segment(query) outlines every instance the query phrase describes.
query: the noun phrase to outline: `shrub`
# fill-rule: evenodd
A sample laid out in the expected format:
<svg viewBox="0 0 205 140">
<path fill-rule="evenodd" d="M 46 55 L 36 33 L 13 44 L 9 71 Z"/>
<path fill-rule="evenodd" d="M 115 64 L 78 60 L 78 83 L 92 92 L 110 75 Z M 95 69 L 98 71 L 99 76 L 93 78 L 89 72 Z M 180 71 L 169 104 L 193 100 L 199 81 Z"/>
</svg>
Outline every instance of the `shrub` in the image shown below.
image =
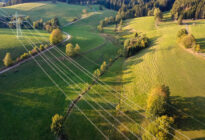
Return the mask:
<svg viewBox="0 0 205 140">
<path fill-rule="evenodd" d="M 41 44 L 39 48 L 40 51 L 42 51 L 46 48 L 43 47 L 45 46 Z"/>
<path fill-rule="evenodd" d="M 104 61 L 101 66 L 100 68 L 101 72 L 104 72 L 106 70 L 107 66 L 107 65 L 106 61 Z"/>
<path fill-rule="evenodd" d="M 98 69 L 96 70 L 95 70 L 93 74 L 95 78 L 98 78 L 101 74 L 100 70 Z"/>
<path fill-rule="evenodd" d="M 98 25 L 97 28 L 98 31 L 103 32 L 104 30 L 103 31 L 103 26 L 102 25 Z"/>
<path fill-rule="evenodd" d="M 62 33 L 60 29 L 54 29 L 51 34 L 50 37 L 50 43 L 53 45 L 55 45 L 63 41 L 63 37 Z"/>
<path fill-rule="evenodd" d="M 193 35 L 191 34 L 183 36 L 183 38 L 181 40 L 181 44 L 186 48 L 191 48 L 195 47 L 196 43 L 196 41 Z"/>
<path fill-rule="evenodd" d="M 155 139 L 162 140 L 169 140 L 173 139 L 174 131 L 172 128 L 174 123 L 174 119 L 171 117 L 166 116 L 162 116 L 160 117 L 159 117 L 154 121 L 150 123 L 147 127 L 145 132 L 142 137 L 143 140 L 152 140 L 154 135 L 157 138 Z"/>
<path fill-rule="evenodd" d="M 52 132 L 53 132 L 55 136 L 61 137 L 63 134 L 63 130 L 64 132 L 63 127 L 63 116 L 59 115 L 60 114 L 55 114 L 52 118 L 52 123 L 50 127 Z"/>
<path fill-rule="evenodd" d="M 79 44 L 76 44 L 74 50 L 75 54 L 78 54 L 80 52 L 80 48 Z"/>
<path fill-rule="evenodd" d="M 74 55 L 75 54 L 73 45 L 70 43 L 69 42 L 66 46 L 66 54 L 70 57 Z"/>
<path fill-rule="evenodd" d="M 21 60 L 25 59 L 29 57 L 29 53 L 25 53 L 20 56 L 20 60 Z"/>
<path fill-rule="evenodd" d="M 3 60 L 4 65 L 7 67 L 11 65 L 12 65 L 13 62 L 11 57 L 10 53 L 6 53 L 6 54 Z"/>
<path fill-rule="evenodd" d="M 184 29 L 179 30 L 177 34 L 177 37 L 180 38 L 184 36 L 184 35 L 188 35 L 188 31 L 187 30 L 183 28 Z"/>
<path fill-rule="evenodd" d="M 200 46 L 200 44 L 196 44 L 198 45 L 195 45 L 194 50 L 195 52 L 199 53 L 201 49 Z"/>
<path fill-rule="evenodd" d="M 169 87 L 168 87 L 164 85 L 161 86 L 153 89 L 150 94 L 147 101 L 147 106 L 146 111 L 148 115 L 148 116 L 152 117 L 150 116 L 160 116 L 166 114 L 168 110 L 168 106 L 167 105 L 169 102 L 169 96 L 170 94 Z"/>
</svg>

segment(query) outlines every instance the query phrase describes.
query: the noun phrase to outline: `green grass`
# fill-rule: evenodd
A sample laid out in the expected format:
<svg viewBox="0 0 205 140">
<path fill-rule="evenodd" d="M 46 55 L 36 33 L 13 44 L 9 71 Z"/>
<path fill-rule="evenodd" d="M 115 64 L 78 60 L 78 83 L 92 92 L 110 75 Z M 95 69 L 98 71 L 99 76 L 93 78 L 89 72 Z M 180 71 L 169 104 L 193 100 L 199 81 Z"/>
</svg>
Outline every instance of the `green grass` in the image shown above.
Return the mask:
<svg viewBox="0 0 205 140">
<path fill-rule="evenodd" d="M 66 74 L 72 78 L 77 84 L 69 84 L 69 86 L 55 74 L 49 66 L 43 61 L 41 57 L 37 57 L 38 61 L 43 67 L 53 78 L 65 92 L 68 96 L 67 100 L 64 96 L 61 91 L 58 90 L 41 70 L 34 61 L 27 62 L 14 70 L 12 70 L 0 76 L 0 122 L 1 126 L 0 133 L 0 139 L 30 140 L 43 139 L 56 139 L 50 131 L 51 118 L 55 113 L 63 114 L 69 103 L 68 98 L 74 99 L 87 84 L 83 83 L 67 70 L 65 70 Z M 104 60 L 108 60 L 110 57 L 114 57 L 119 47 L 107 40 L 96 31 L 96 27 L 100 20 L 107 16 L 116 14 L 114 11 L 104 10 L 105 11 L 100 11 L 68 27 L 62 29 L 72 35 L 72 44 L 79 43 L 81 48 L 81 52 L 84 56 L 73 57 L 76 61 L 92 73 L 98 66 L 87 60 L 88 58 L 98 64 L 101 64 Z M 83 135 L 86 139 L 103 138 L 92 125 L 76 110 L 69 117 L 66 127 L 67 132 L 69 136 L 74 139 L 80 139 Z M 83 99 L 78 105 L 89 117 L 93 121 L 100 127 L 103 128 L 103 131 L 107 131 L 104 123 L 100 123 L 103 121 L 94 111 L 90 109 Z M 66 61 L 61 59 L 62 57 L 55 50 L 51 50 L 61 61 L 67 65 L 87 83 L 92 81 L 78 69 Z M 108 92 L 98 92 L 114 102 L 118 102 L 115 98 L 110 99 Z M 46 55 L 50 57 L 51 61 L 62 67 L 62 65 L 52 57 L 47 51 Z M 104 106 L 107 106 L 101 98 L 96 101 Z M 78 84 L 82 89 L 72 89 L 72 87 Z M 65 46 L 58 46 L 63 51 L 65 51 Z M 91 92 L 93 97 L 98 96 Z M 109 108 L 106 109 L 109 111 L 114 111 Z M 78 7 L 84 9 L 83 5 Z M 98 47 L 104 43 L 103 47 Z M 72 6 L 68 5 L 68 9 Z M 88 101 L 93 104 L 91 100 Z M 3 49 L 6 49 L 5 45 Z M 34 13 L 36 8 L 34 8 Z M 47 16 L 45 12 L 45 17 Z M 110 132 L 111 135 L 114 135 Z"/>
<path fill-rule="evenodd" d="M 123 96 L 145 108 L 147 96 L 152 88 L 162 84 L 165 84 L 169 86 L 171 91 L 172 101 L 176 107 L 181 109 L 188 114 L 201 121 L 204 123 L 205 115 L 204 109 L 205 105 L 205 72 L 205 62 L 203 58 L 194 55 L 188 52 L 183 48 L 179 47 L 176 42 L 177 31 L 181 29 L 186 27 L 186 25 L 179 26 L 177 23 L 168 20 L 163 22 L 156 28 L 153 17 L 144 17 L 140 18 L 137 18 L 126 21 L 124 29 L 125 33 L 130 33 L 122 36 L 125 38 L 132 36 L 134 31 L 145 33 L 151 40 L 151 47 L 142 51 L 136 55 L 125 60 L 123 67 L 122 81 L 123 85 Z M 193 139 L 205 137 L 205 127 L 201 123 L 189 118 L 188 118 L 178 122 L 180 131 L 181 131 L 189 137 Z M 200 47 L 204 48 L 204 43 L 205 37 L 203 31 L 205 24 L 204 19 L 199 21 L 193 21 L 197 23 L 194 25 L 190 25 L 189 27 L 191 31 L 195 36 L 198 42 L 203 46 Z M 133 111 L 126 104 L 122 104 L 123 109 Z M 182 139 L 184 138 L 178 134 L 176 135 Z M 164 17 L 170 17 L 167 13 Z M 187 22 L 191 24 L 192 20 Z M 135 106 L 134 109 L 140 109 Z M 184 114 L 180 114 L 184 116 Z"/>
<path fill-rule="evenodd" d="M 4 28 L 0 28 L 0 43 L 1 41 L 0 48 L 0 60 L 2 60 L 7 52 L 10 52 L 13 60 L 14 60 L 18 57 L 25 52 L 26 52 L 20 41 L 17 39 L 16 34 L 16 30 L 12 30 Z M 31 31 L 24 29 L 22 31 L 24 38 L 21 38 L 21 41 L 31 50 L 32 48 L 29 43 L 28 44 L 26 40 L 25 42 L 25 38 L 35 39 L 36 38 L 40 40 L 41 41 L 43 41 L 42 36 L 49 39 L 49 33 L 48 33 L 45 31 L 40 31 L 40 34 L 38 34 L 35 32 Z M 1 61 L 0 62 L 0 68 L 4 67 L 3 66 L 3 62 Z M 33 32 L 33 34 L 31 33 L 31 32 Z"/>
<path fill-rule="evenodd" d="M 79 18 L 84 15 L 85 16 L 82 12 L 83 9 L 87 9 L 88 13 L 94 12 L 95 11 L 94 9 L 97 9 L 98 11 L 98 7 L 97 6 L 93 6 L 93 9 L 92 9 L 86 6 L 75 5 L 62 3 L 63 2 L 57 2 L 57 4 L 54 4 L 50 2 L 42 2 L 38 3 L 27 3 L 10 6 L 3 9 L 4 10 L 8 12 L 9 14 L 13 14 L 14 15 L 16 11 L 17 11 L 19 15 L 23 15 L 30 16 L 30 17 L 33 21 L 38 20 L 41 18 L 45 21 L 49 20 L 54 17 L 58 17 L 60 21 L 61 25 L 63 25 L 73 20 L 73 18 Z"/>
</svg>

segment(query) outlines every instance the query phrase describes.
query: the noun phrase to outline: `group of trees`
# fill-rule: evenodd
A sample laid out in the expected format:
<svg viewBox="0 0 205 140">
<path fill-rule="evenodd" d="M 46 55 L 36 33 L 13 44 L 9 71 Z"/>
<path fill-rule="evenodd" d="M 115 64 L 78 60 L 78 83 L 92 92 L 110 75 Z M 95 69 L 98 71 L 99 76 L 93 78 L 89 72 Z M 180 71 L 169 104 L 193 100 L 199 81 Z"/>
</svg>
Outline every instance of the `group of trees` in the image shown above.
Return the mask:
<svg viewBox="0 0 205 140">
<path fill-rule="evenodd" d="M 128 57 L 135 55 L 137 52 L 149 46 L 149 39 L 145 36 L 147 35 L 135 33 L 134 38 L 128 39 L 124 41 L 124 44 L 125 56 Z"/>
<path fill-rule="evenodd" d="M 43 29 L 49 32 L 51 32 L 55 29 L 59 28 L 60 27 L 60 23 L 57 17 L 56 17 L 52 18 L 52 19 L 45 22 L 43 22 L 43 19 L 38 20 L 33 22 L 33 28 L 36 29 Z"/>
<path fill-rule="evenodd" d="M 101 74 L 105 72 L 107 68 L 107 64 L 105 60 L 101 65 L 99 70 L 99 68 L 94 71 L 93 75 L 95 78 L 99 78 Z"/>
<path fill-rule="evenodd" d="M 39 47 L 35 46 L 33 49 L 28 52 L 23 53 L 23 54 L 16 58 L 16 60 L 12 60 L 11 54 L 10 53 L 6 53 L 5 58 L 4 56 L 3 62 L 6 68 L 7 67 L 8 67 L 25 59 L 30 58 L 28 57 L 33 56 L 42 51 L 48 48 L 49 47 L 46 43 L 46 45 L 42 45 L 42 43 Z"/>
<path fill-rule="evenodd" d="M 194 36 L 185 29 L 181 29 L 180 31 L 179 29 L 177 36 L 178 40 L 177 40 L 179 44 L 180 45 L 181 45 L 186 48 L 191 48 L 196 52 L 200 52 L 200 45 L 196 43 L 196 40 Z"/>
<path fill-rule="evenodd" d="M 65 140 L 66 138 L 66 136 L 64 130 L 65 132 L 64 127 L 63 121 L 64 123 L 64 117 L 62 115 L 56 114 L 52 117 L 52 122 L 50 128 L 51 128 L 51 132 L 53 132 L 53 134 L 61 140 Z"/>
<path fill-rule="evenodd" d="M 170 101 L 170 91 L 168 86 L 162 85 L 152 90 L 148 97 L 147 104 L 146 112 L 148 117 L 152 119 L 154 119 L 154 121 L 151 121 L 146 128 L 147 131 L 143 134 L 142 139 L 145 140 L 149 140 L 153 138 L 153 136 L 160 140 L 169 140 L 173 139 L 174 131 L 172 128 L 174 124 L 174 119 L 171 115 L 169 105 L 171 104 Z"/>
<path fill-rule="evenodd" d="M 15 15 L 10 17 L 1 17 L 4 21 L 8 22 L 8 25 L 4 23 L 0 22 L 0 27 L 3 28 L 14 28 L 12 29 L 16 28 L 16 22 L 18 19 L 18 21 L 20 24 L 21 28 L 26 29 L 33 29 L 31 28 L 38 29 L 43 29 L 49 32 L 53 32 L 51 31 L 60 27 L 60 23 L 57 17 L 55 17 L 45 22 L 42 20 L 44 19 L 42 19 L 32 22 L 31 18 L 28 16 L 21 16 L 17 19 L 16 19 Z"/>
<path fill-rule="evenodd" d="M 31 20 L 29 16 L 21 16 L 17 19 L 15 18 L 17 17 L 12 16 L 8 17 L 10 16 L 7 17 L 0 17 L 2 20 L 6 22 L 6 23 L 0 22 L 0 28 L 16 28 L 16 20 L 18 20 L 18 21 L 20 24 L 21 28 L 27 29 L 28 27 L 28 29 L 33 28 L 29 25 L 32 24 Z M 7 22 L 9 24 L 6 24 Z"/>
<path fill-rule="evenodd" d="M 75 48 L 72 43 L 68 43 L 66 46 L 66 53 L 69 57 L 74 56 L 78 54 L 79 54 L 80 48 L 79 44 L 77 44 L 76 43 Z"/>
<path fill-rule="evenodd" d="M 174 19 L 178 19 L 181 15 L 184 19 L 204 19 L 205 17 L 205 0 L 175 0 L 175 2 L 172 8 L 171 12 Z"/>
<path fill-rule="evenodd" d="M 41 44 L 38 48 L 36 45 L 33 49 L 28 52 L 23 53 L 23 54 L 16 58 L 16 60 L 12 60 L 11 54 L 10 53 L 6 53 L 6 54 L 3 60 L 4 65 L 7 67 L 11 66 L 11 65 L 19 62 L 30 57 L 31 56 L 33 56 L 42 51 L 48 48 L 50 46 L 46 44 L 46 45 Z M 62 33 L 60 29 L 54 29 L 51 34 L 50 37 L 50 43 L 53 45 L 57 45 L 57 44 L 62 42 L 63 41 L 63 37 Z M 81 48 L 77 45 L 75 49 L 75 52 L 78 52 L 80 49 Z"/>
</svg>

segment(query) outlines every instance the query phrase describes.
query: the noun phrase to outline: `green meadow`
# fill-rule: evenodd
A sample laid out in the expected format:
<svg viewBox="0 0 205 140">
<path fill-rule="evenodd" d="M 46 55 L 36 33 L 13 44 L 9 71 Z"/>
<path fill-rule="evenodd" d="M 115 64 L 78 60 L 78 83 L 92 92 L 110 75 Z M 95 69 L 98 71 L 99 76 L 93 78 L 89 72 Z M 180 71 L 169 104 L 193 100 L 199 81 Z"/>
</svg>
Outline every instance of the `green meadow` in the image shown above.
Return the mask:
<svg viewBox="0 0 205 140">
<path fill-rule="evenodd" d="M 150 39 L 151 45 L 148 49 L 143 50 L 136 55 L 123 61 L 122 70 L 122 77 L 121 84 L 122 82 L 121 94 L 128 99 L 128 101 L 138 104 L 132 107 L 139 111 L 146 108 L 146 104 L 147 96 L 152 88 L 164 84 L 170 87 L 171 95 L 171 100 L 173 104 L 172 108 L 176 111 L 181 111 L 180 114 L 185 119 L 179 120 L 177 128 L 178 130 L 192 139 L 200 139 L 205 137 L 205 128 L 204 123 L 205 115 L 204 111 L 205 103 L 205 62 L 203 57 L 193 54 L 178 46 L 176 40 L 177 32 L 182 28 L 189 28 L 189 32 L 193 33 L 196 38 L 197 43 L 201 44 L 202 52 L 204 51 L 204 43 L 205 39 L 204 36 L 205 20 L 185 21 L 184 25 L 177 25 L 177 23 L 170 20 L 170 14 L 165 12 L 164 21 L 157 26 L 155 24 L 154 17 L 146 17 L 131 19 L 124 22 L 123 32 L 119 36 L 123 40 L 131 36 L 133 36 L 134 32 L 143 33 L 147 35 Z M 126 104 L 121 102 L 121 106 L 124 111 L 134 111 Z M 107 27 L 106 30 L 108 33 L 113 31 L 113 27 Z M 176 137 L 182 139 L 186 139 L 178 133 L 176 133 Z M 138 112 L 135 117 L 140 116 Z"/>
<path fill-rule="evenodd" d="M 137 135 L 142 135 L 144 126 L 144 116 L 145 112 L 147 96 L 152 88 L 162 84 L 169 86 L 171 93 L 171 102 L 178 110 L 183 119 L 179 120 L 176 129 L 180 132 L 195 140 L 205 138 L 205 126 L 203 125 L 205 118 L 205 112 L 203 111 L 205 107 L 205 59 L 182 48 L 177 45 L 176 38 L 177 32 L 182 28 L 188 28 L 191 33 L 196 37 L 197 41 L 201 46 L 203 53 L 205 50 L 205 40 L 204 36 L 205 20 L 188 21 L 184 21 L 184 25 L 177 25 L 177 23 L 170 20 L 170 13 L 164 13 L 164 21 L 157 26 L 155 24 L 154 17 L 145 17 L 130 19 L 123 22 L 123 31 L 119 33 L 114 32 L 114 26 L 107 26 L 104 33 L 99 33 L 96 28 L 100 21 L 106 17 L 110 16 L 114 16 L 116 12 L 108 9 L 100 10 L 98 4 L 91 7 L 66 4 L 59 2 L 56 5 L 49 2 L 42 2 L 38 3 L 28 3 L 16 5 L 4 8 L 8 13 L 12 14 L 17 10 L 19 14 L 28 15 L 34 20 L 42 19 L 47 20 L 55 16 L 59 17 L 61 24 L 65 25 L 77 17 L 83 17 L 81 20 L 71 25 L 63 27 L 62 30 L 68 33 L 72 36 L 70 43 L 80 45 L 80 55 L 71 58 L 89 71 L 83 73 L 81 68 L 78 67 L 65 59 L 55 48 L 35 58 L 38 63 L 32 60 L 0 76 L 0 122 L 1 126 L 0 133 L 0 140 L 10 139 L 21 140 L 33 140 L 44 139 L 49 140 L 56 139 L 50 130 L 51 118 L 57 113 L 63 115 L 71 101 L 75 99 L 91 82 L 92 78 L 87 75 L 88 73 L 92 74 L 103 62 L 115 57 L 119 48 L 123 47 L 121 41 L 129 37 L 133 36 L 135 32 L 146 34 L 150 39 L 150 47 L 141 51 L 133 57 L 127 58 L 122 57 L 117 60 L 100 79 L 103 83 L 96 84 L 78 103 L 71 114 L 66 121 L 65 129 L 69 139 L 75 140 L 84 139 L 104 139 L 102 135 L 95 127 L 96 126 L 107 136 L 111 139 L 124 139 L 122 135 L 116 131 L 116 128 L 131 139 L 136 139 L 123 125 L 127 127 Z M 18 41 L 15 34 L 8 29 L 0 29 L 0 59 L 2 60 L 6 52 L 10 52 L 13 59 L 26 51 Z M 38 40 L 42 42 L 48 41 L 49 34 L 43 31 L 39 34 L 33 30 L 29 31 L 23 30 L 25 37 L 21 39 L 27 48 L 31 48 L 29 40 L 39 44 Z M 55 86 L 41 69 L 39 65 L 43 68 L 52 79 L 65 91 L 65 95 Z M 121 110 L 128 116 L 116 114 L 116 109 L 119 104 Z M 65 52 L 65 44 L 57 46 L 61 51 Z M 185 138 L 177 132 L 176 135 L 180 140 Z M 83 8 L 88 10 L 87 14 L 82 13 Z M 131 108 L 128 101 L 135 103 Z M 132 118 L 135 122 L 135 124 L 126 117 Z M 188 117 L 184 113 L 191 115 L 194 118 Z M 106 121 L 102 116 L 103 114 L 107 119 Z M 119 119 L 120 123 L 112 117 Z M 110 121 L 115 125 L 109 125 Z M 0 66 L 4 66 L 1 61 Z M 94 125 L 89 122 L 92 121 Z"/>
<path fill-rule="evenodd" d="M 25 52 L 25 49 L 21 43 L 22 42 L 27 46 L 30 51 L 32 48 L 28 42 L 24 40 L 26 39 L 25 38 L 35 39 L 35 38 L 41 41 L 45 42 L 45 40 L 41 38 L 43 37 L 49 39 L 49 33 L 48 33 L 45 31 L 39 31 L 40 33 L 35 32 L 27 30 L 28 29 L 23 29 L 22 32 L 22 36 L 24 37 L 20 37 L 20 42 L 17 38 L 16 31 L 15 29 L 11 30 L 12 29 L 1 28 L 0 31 L 0 43 L 1 41 L 0 48 L 0 60 L 2 60 L 7 52 L 10 52 L 12 59 L 14 60 L 18 57 Z M 4 67 L 3 66 L 3 62 L 1 61 L 0 62 L 0 68 Z M 39 44 L 38 42 L 37 46 Z"/>
<path fill-rule="evenodd" d="M 67 97 L 64 96 L 62 92 L 58 90 L 33 60 L 26 63 L 13 70 L 10 71 L 0 76 L 0 112 L 1 114 L 0 121 L 2 128 L 0 131 L 1 139 L 31 140 L 42 139 L 55 139 L 50 130 L 51 119 L 54 114 L 58 113 L 63 115 L 69 104 L 71 99 L 75 99 L 82 89 L 82 88 L 87 86 L 87 83 L 91 82 L 91 79 L 70 63 L 62 58 L 62 56 L 54 49 L 49 52 L 45 53 L 45 55 L 39 56 L 36 59 L 39 63 L 66 93 Z M 96 26 L 98 25 L 100 20 L 107 16 L 115 14 L 115 11 L 105 10 L 101 11 L 97 11 L 84 19 L 70 26 L 63 28 L 63 31 L 67 32 L 72 36 L 71 43 L 78 43 L 81 48 L 80 55 L 72 58 L 92 73 L 104 60 L 108 61 L 110 58 L 114 57 L 119 47 L 104 37 L 96 30 Z M 68 125 L 66 129 L 70 137 L 81 138 L 83 134 L 89 139 L 102 137 L 100 133 L 94 128 L 86 118 L 79 114 L 80 112 L 76 110 L 71 115 L 68 120 Z M 69 71 L 64 68 L 64 72 L 76 83 L 69 82 L 69 84 L 64 82 L 52 69 L 55 66 L 50 67 L 43 59 L 43 58 L 49 62 L 49 60 L 56 64 L 59 68 L 63 68 L 63 65 L 58 61 L 57 61 L 53 55 L 55 55 L 60 61 L 64 63 L 81 78 L 86 82 L 83 82 L 78 79 Z M 78 106 L 93 121 L 98 120 L 103 121 L 100 116 L 94 115 L 90 112 L 97 113 L 90 109 L 88 104 L 83 99 Z M 72 9 L 79 8 L 83 9 L 87 7 L 83 6 L 72 6 Z M 34 5 L 33 13 L 37 9 L 42 7 L 39 3 L 40 6 Z M 57 46 L 65 53 L 65 47 L 63 44 L 62 46 Z M 103 104 L 103 100 L 99 98 L 97 102 L 106 106 L 106 104 Z M 7 46 L 3 45 L 2 50 L 7 51 Z M 103 125 L 98 122 L 93 122 L 100 127 Z M 36 38 L 30 38 L 33 42 L 37 42 Z M 24 44 L 29 43 L 26 36 Z M 93 104 L 90 98 L 86 100 Z M 33 30 L 33 36 L 37 33 Z M 68 10 L 71 6 L 67 5 Z M 79 86 L 79 89 L 73 87 Z M 87 134 L 91 132 L 91 136 Z M 105 129 L 108 127 L 101 127 Z M 45 5 L 49 7 L 49 4 Z M 81 16 L 81 10 L 79 14 Z M 28 44 L 27 47 L 31 47 Z M 74 131 L 76 133 L 70 133 Z M 107 92 L 104 93 L 106 96 Z"/>
</svg>

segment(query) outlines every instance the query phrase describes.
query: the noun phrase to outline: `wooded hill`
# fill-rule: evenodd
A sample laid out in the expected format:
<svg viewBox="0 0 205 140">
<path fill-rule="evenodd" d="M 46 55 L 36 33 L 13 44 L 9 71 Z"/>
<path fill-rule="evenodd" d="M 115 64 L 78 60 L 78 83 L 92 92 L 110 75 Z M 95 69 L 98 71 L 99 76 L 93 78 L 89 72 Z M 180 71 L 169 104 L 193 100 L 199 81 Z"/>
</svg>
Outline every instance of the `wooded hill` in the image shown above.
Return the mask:
<svg viewBox="0 0 205 140">
<path fill-rule="evenodd" d="M 173 6 L 171 11 L 174 18 L 177 19 L 178 19 L 178 17 L 182 15 L 184 19 L 193 19 L 191 18 L 198 19 L 204 19 L 205 17 L 205 0 L 176 0 Z"/>
</svg>

